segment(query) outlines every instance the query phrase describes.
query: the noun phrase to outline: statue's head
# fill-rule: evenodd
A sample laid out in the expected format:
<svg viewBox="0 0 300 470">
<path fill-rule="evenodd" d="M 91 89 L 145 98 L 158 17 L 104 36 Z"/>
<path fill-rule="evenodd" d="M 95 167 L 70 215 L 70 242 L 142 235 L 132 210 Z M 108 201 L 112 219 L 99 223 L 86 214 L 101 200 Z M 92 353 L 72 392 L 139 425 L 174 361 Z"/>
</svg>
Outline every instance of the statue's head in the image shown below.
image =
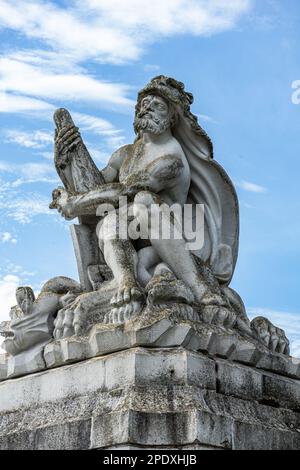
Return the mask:
<svg viewBox="0 0 300 470">
<path fill-rule="evenodd" d="M 184 84 L 172 78 L 166 77 L 161 75 L 154 78 L 139 92 L 136 108 L 134 127 L 137 134 L 144 131 L 152 132 L 158 134 L 175 125 L 177 121 L 179 112 L 187 118 L 197 123 L 196 118 L 190 112 L 190 106 L 193 101 L 193 95 L 184 90 Z"/>
<path fill-rule="evenodd" d="M 156 135 L 160 135 L 172 126 L 172 122 L 174 118 L 174 110 L 171 105 L 167 100 L 158 94 L 149 92 L 141 100 L 139 106 L 139 110 L 137 110 L 135 117 L 134 125 L 136 133 L 143 132 L 149 132 Z"/>
<path fill-rule="evenodd" d="M 34 301 L 35 301 L 35 296 L 33 291 L 31 287 L 19 287 L 16 291 L 16 297 L 19 308 L 21 309 L 24 315 L 30 315 Z"/>
</svg>

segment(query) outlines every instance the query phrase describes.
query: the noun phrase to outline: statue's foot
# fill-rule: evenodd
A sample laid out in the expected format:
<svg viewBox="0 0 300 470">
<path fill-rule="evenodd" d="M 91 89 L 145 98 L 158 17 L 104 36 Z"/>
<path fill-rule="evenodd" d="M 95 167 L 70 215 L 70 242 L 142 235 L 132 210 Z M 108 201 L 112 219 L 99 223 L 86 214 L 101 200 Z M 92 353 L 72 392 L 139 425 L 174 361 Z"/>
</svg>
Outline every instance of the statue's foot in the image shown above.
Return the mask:
<svg viewBox="0 0 300 470">
<path fill-rule="evenodd" d="M 105 315 L 104 319 L 104 323 L 123 323 L 129 321 L 136 315 L 141 312 L 144 302 L 144 294 L 142 290 L 135 282 L 131 281 L 125 281 L 121 283 L 116 294 L 111 299 L 112 310 Z"/>
<path fill-rule="evenodd" d="M 125 305 L 134 301 L 139 301 L 143 299 L 144 295 L 141 289 L 134 283 L 126 283 L 125 281 L 125 283 L 121 285 L 118 289 L 117 293 L 112 297 L 111 302 L 110 302 L 113 307 L 121 307 Z"/>
<path fill-rule="evenodd" d="M 251 327 L 254 332 L 263 343 L 273 352 L 277 352 L 282 354 L 289 355 L 289 342 L 283 330 L 275 326 L 267 319 L 263 317 L 258 317 L 253 319 L 251 323 Z"/>
<path fill-rule="evenodd" d="M 107 324 L 119 324 L 127 322 L 131 320 L 140 313 L 144 305 L 144 301 L 132 301 L 122 305 L 113 309 L 105 315 L 103 322 Z"/>
</svg>

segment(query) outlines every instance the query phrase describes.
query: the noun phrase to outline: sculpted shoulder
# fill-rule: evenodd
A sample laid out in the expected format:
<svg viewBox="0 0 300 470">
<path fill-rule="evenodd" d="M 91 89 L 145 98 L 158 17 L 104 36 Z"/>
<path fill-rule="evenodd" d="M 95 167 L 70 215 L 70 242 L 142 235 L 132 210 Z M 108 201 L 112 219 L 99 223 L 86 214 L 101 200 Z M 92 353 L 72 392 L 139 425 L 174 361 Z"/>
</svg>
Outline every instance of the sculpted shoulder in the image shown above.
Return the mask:
<svg viewBox="0 0 300 470">
<path fill-rule="evenodd" d="M 119 171 L 125 159 L 132 154 L 133 149 L 134 145 L 132 144 L 128 144 L 121 147 L 113 153 L 110 159 L 108 164 L 112 167 Z"/>
</svg>

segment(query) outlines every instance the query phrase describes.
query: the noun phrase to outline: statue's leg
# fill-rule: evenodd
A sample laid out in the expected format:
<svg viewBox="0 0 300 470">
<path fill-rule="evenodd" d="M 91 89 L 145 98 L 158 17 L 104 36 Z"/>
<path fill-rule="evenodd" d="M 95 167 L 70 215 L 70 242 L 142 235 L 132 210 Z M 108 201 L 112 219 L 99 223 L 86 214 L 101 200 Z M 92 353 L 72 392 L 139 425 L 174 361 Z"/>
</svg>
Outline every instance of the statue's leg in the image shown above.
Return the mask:
<svg viewBox="0 0 300 470">
<path fill-rule="evenodd" d="M 121 218 L 125 216 L 123 211 L 118 213 L 111 213 L 106 216 L 103 221 L 101 227 L 98 231 L 99 246 L 104 256 L 106 262 L 111 269 L 118 286 L 117 292 L 112 298 L 111 303 L 114 308 L 110 320 L 114 322 L 119 322 L 128 319 L 140 310 L 143 302 L 144 295 L 142 290 L 137 281 L 137 271 L 138 257 L 135 249 L 129 239 L 120 239 L 118 229 L 122 222 Z"/>
<path fill-rule="evenodd" d="M 222 295 L 217 281 L 214 285 L 208 284 L 204 277 L 199 271 L 192 254 L 186 247 L 186 242 L 182 234 L 182 228 L 178 222 L 174 222 L 169 216 L 169 213 L 164 212 L 158 204 L 157 196 L 146 191 L 142 191 L 136 195 L 134 202 L 134 213 L 141 225 L 148 227 L 149 225 L 150 210 L 152 215 L 156 211 L 160 211 L 160 217 L 151 217 L 151 230 L 149 234 L 149 238 L 152 245 L 161 259 L 169 266 L 178 279 L 182 280 L 193 292 L 196 303 L 203 304 L 226 306 L 227 302 Z M 170 239 L 164 239 L 160 237 L 162 225 L 167 226 L 167 224 L 171 224 L 171 233 L 177 233 L 177 237 L 173 237 Z M 144 207 L 148 209 L 148 213 L 139 209 Z M 156 234 L 155 238 L 152 234 Z"/>
</svg>

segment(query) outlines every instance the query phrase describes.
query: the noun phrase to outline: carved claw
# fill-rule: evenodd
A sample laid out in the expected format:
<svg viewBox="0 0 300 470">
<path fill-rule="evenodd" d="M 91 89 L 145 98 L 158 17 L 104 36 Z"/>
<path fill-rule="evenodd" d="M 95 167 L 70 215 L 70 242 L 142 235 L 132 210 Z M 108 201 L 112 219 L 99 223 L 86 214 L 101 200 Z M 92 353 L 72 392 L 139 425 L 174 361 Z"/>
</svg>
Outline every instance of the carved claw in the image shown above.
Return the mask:
<svg viewBox="0 0 300 470">
<path fill-rule="evenodd" d="M 83 303 L 80 298 L 72 304 L 59 310 L 56 318 L 54 322 L 54 337 L 56 340 L 68 337 L 75 335 L 79 336 L 83 333 L 84 327 L 86 321 L 87 315 L 86 309 L 84 307 Z"/>
</svg>

